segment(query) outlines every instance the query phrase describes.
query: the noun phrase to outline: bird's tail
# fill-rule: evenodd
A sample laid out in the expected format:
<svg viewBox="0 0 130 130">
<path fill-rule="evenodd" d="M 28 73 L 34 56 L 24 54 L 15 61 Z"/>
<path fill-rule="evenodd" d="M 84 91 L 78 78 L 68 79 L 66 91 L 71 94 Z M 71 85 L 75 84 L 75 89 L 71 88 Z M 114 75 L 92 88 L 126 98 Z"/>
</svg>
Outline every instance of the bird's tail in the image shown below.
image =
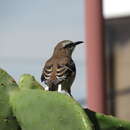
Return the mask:
<svg viewBox="0 0 130 130">
<path fill-rule="evenodd" d="M 58 87 L 54 85 L 50 86 L 49 87 L 49 91 L 57 91 L 58 89 Z"/>
<path fill-rule="evenodd" d="M 58 89 L 58 80 L 52 80 L 54 81 L 50 81 L 49 84 L 49 91 L 57 91 Z"/>
</svg>

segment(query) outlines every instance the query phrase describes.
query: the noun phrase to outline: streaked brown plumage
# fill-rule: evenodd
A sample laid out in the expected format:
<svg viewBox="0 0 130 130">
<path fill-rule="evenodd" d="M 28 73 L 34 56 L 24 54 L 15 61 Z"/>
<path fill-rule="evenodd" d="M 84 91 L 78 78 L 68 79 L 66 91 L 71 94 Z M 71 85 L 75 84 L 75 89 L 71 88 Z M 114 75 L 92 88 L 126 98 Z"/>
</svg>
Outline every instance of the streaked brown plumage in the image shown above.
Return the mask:
<svg viewBox="0 0 130 130">
<path fill-rule="evenodd" d="M 61 91 L 64 90 L 64 91 L 69 93 L 70 96 L 71 94 L 71 86 L 75 78 L 76 72 L 75 64 L 74 63 L 71 57 L 73 51 L 76 46 L 77 45 L 83 42 L 82 41 L 74 42 L 73 42 L 69 40 L 65 40 L 60 42 L 56 45 L 56 46 L 53 53 L 52 57 L 46 62 L 42 72 L 41 81 L 44 81 L 47 86 L 49 87 L 49 91 L 58 91 L 59 89 L 58 85 L 62 84 L 61 85 Z"/>
</svg>

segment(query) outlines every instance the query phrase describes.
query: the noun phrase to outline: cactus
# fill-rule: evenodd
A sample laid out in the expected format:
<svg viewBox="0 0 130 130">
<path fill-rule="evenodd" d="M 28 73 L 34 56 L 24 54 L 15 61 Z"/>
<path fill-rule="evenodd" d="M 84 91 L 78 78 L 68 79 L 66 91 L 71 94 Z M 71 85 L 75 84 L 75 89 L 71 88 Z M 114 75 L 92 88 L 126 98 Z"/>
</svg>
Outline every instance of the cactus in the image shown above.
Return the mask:
<svg viewBox="0 0 130 130">
<path fill-rule="evenodd" d="M 100 113 L 94 112 L 88 109 L 85 109 L 86 114 L 90 117 L 89 118 L 92 122 L 94 124 L 95 130 L 130 130 L 130 122 L 118 119 L 118 118 L 108 115 L 105 115 Z"/>
<path fill-rule="evenodd" d="M 35 129 L 42 130 L 92 130 L 92 125 L 88 118 L 85 114 L 81 107 L 72 99 L 68 96 L 63 94 L 60 94 L 56 92 L 49 92 L 38 90 L 33 90 L 29 89 L 31 90 L 24 90 L 13 92 L 11 96 L 11 101 L 10 99 L 13 109 L 13 111 L 17 118 L 22 128 L 22 130 L 37 130 Z"/>
<path fill-rule="evenodd" d="M 87 109 L 83 110 L 81 106 L 73 99 L 65 94 L 61 94 L 56 92 L 52 92 L 42 91 L 44 90 L 42 86 L 36 81 L 34 77 L 28 74 L 26 74 L 22 75 L 17 85 L 13 78 L 9 75 L 4 70 L 0 69 L 0 130 L 22 130 L 36 130 L 89 130 L 130 130 L 130 122 L 122 120 L 119 119 L 111 116 L 105 115 L 91 111 Z"/>
<path fill-rule="evenodd" d="M 41 86 L 39 82 L 35 80 L 34 76 L 33 76 L 29 74 L 23 74 L 23 76 L 22 74 L 18 83 L 20 89 L 40 89 L 44 90 L 43 86 L 42 85 Z"/>
<path fill-rule="evenodd" d="M 73 130 L 71 129 L 78 130 L 92 130 L 91 126 L 92 124 L 91 123 L 80 106 L 74 100 L 67 96 L 56 92 L 49 92 L 41 91 L 40 89 L 42 88 L 40 84 L 36 81 L 34 77 L 28 74 L 23 74 L 25 75 L 22 75 L 19 81 L 19 85 L 20 91 L 18 90 L 13 91 L 10 97 L 10 101 L 12 105 L 14 111 L 13 111 L 22 127 L 22 130 L 37 130 L 35 129 L 42 130 Z M 39 89 L 35 89 L 37 88 L 41 88 Z"/>
<path fill-rule="evenodd" d="M 9 103 L 9 92 L 14 89 L 18 87 L 16 83 L 13 78 L 9 75 L 4 70 L 0 69 L 0 130 L 17 130 L 19 126 L 18 125 L 16 120 L 12 113 L 11 107 Z"/>
</svg>

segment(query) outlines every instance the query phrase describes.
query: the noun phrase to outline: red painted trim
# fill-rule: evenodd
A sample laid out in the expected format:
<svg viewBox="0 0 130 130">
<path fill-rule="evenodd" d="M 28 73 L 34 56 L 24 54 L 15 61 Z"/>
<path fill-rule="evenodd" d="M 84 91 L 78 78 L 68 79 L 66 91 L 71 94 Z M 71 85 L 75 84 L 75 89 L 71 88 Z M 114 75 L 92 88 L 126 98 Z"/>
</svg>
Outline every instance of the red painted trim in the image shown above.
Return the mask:
<svg viewBox="0 0 130 130">
<path fill-rule="evenodd" d="M 88 80 L 87 78 L 88 83 L 87 94 L 88 92 L 87 103 L 89 108 L 97 112 L 106 113 L 107 111 L 106 91 L 105 82 L 105 65 L 104 42 L 104 32 L 103 30 L 104 22 L 102 14 L 102 0 L 86 0 L 85 6 L 86 4 L 86 11 L 85 9 L 86 15 L 86 35 L 87 53 L 87 74 Z"/>
</svg>

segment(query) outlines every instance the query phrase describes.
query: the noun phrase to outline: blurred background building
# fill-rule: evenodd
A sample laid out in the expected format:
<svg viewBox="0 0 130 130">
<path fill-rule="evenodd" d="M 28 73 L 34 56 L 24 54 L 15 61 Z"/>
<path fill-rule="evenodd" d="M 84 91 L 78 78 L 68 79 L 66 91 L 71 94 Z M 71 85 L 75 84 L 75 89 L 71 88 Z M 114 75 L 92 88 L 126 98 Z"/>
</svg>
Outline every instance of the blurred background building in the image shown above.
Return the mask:
<svg viewBox="0 0 130 130">
<path fill-rule="evenodd" d="M 107 73 L 107 79 L 108 95 L 109 109 L 109 113 L 114 115 L 123 119 L 130 120 L 129 104 L 130 94 L 130 45 L 130 9 L 128 6 L 130 2 L 129 0 L 127 0 L 124 2 L 120 0 L 113 0 L 115 1 L 109 0 L 105 0 L 104 3 L 104 9 L 105 23 L 105 27 L 106 39 L 105 37 L 106 43 L 106 53 Z"/>
<path fill-rule="evenodd" d="M 110 107 L 110 113 L 111 113 L 119 117 L 126 119 L 130 119 L 129 105 L 130 93 L 130 18 L 129 16 L 125 16 L 123 17 L 111 18 L 106 20 L 106 43 L 107 49 L 106 47 L 107 53 L 107 69 L 109 95 Z"/>
<path fill-rule="evenodd" d="M 85 25 L 84 10 L 84 0 L 68 0 L 64 1 L 56 0 L 21 0 L 23 1 L 15 0 L 5 0 L 0 2 L 0 63 L 0 67 L 4 69 L 10 73 L 17 81 L 20 75 L 24 73 L 29 73 L 35 76 L 38 81 L 40 81 L 42 67 L 46 60 L 52 53 L 55 44 L 61 40 L 65 40 L 66 39 L 75 41 L 80 40 L 84 41 L 85 37 L 84 30 Z M 130 40 L 129 36 L 130 32 L 130 7 L 129 9 L 130 2 L 129 0 L 125 0 L 125 2 L 121 0 L 103 0 L 103 12 L 105 20 L 105 29 L 106 35 L 105 39 L 106 49 L 107 80 L 108 95 L 109 113 L 115 115 L 124 119 L 130 120 L 129 104 L 130 92 L 130 51 Z M 77 69 L 77 76 L 72 88 L 72 95 L 84 106 L 86 103 L 86 71 L 85 48 L 87 45 L 84 44 L 76 48 L 76 49 L 73 55 L 73 58 L 76 63 Z"/>
</svg>

